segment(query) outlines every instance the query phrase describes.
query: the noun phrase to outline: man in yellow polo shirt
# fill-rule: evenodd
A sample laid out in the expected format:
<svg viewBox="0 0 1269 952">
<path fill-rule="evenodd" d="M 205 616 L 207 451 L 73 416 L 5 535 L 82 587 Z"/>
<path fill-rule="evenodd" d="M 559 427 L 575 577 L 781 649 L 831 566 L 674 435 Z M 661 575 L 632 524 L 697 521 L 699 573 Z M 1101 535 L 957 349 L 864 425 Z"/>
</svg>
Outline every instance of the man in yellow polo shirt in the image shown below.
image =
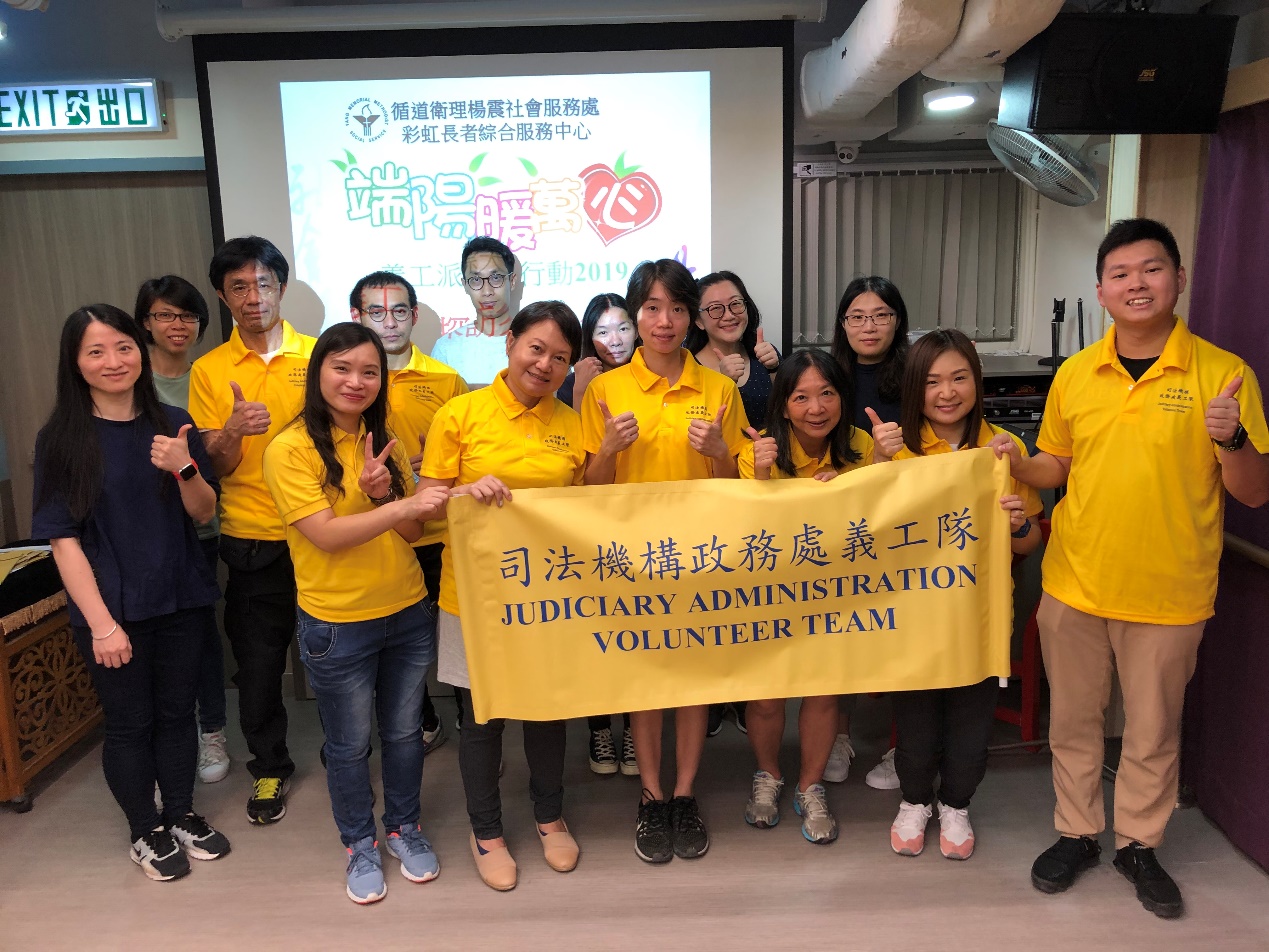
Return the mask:
<svg viewBox="0 0 1269 952">
<path fill-rule="evenodd" d="M 390 272 L 378 271 L 359 279 L 350 294 L 350 318 L 369 327 L 378 335 L 387 354 L 389 373 L 389 428 L 409 457 L 417 477 L 428 431 L 438 410 L 454 396 L 468 392 L 468 385 L 453 368 L 421 352 L 410 340 L 418 318 L 416 290 L 404 277 Z M 424 575 L 428 597 L 434 604 L 439 597 L 442 553 L 446 522 L 442 519 L 427 523 L 423 537 L 414 544 L 414 551 Z M 426 755 L 445 741 L 444 729 L 430 696 L 425 691 L 422 724 Z"/>
<path fill-rule="evenodd" d="M 1044 893 L 1068 889 L 1082 869 L 1098 864 L 1105 820 L 1101 782 L 1105 710 L 1109 702 L 1112 660 L 1124 693 L 1125 725 L 1115 787 L 1115 868 L 1133 883 L 1144 908 L 1168 919 L 1184 910 L 1180 890 L 1154 857 L 1176 800 L 1181 709 L 1206 621 L 1213 613 L 1222 543 L 1224 492 L 1253 508 L 1269 500 L 1269 440 L 1260 388 L 1252 371 L 1241 359 L 1191 334 L 1174 310 L 1186 279 L 1175 239 L 1165 225 L 1145 218 L 1115 222 L 1097 252 L 1098 299 L 1115 321 L 1107 336 L 1062 364 L 1049 394 L 1035 455 L 1027 460 L 1006 436 L 992 440 L 998 454 L 1009 453 L 1014 477 L 1036 488 L 1068 487 L 1054 512 L 1052 537 L 1043 561 L 1043 594 L 1038 619 L 1051 696 L 1050 738 L 1059 840 L 1034 861 L 1031 882 Z"/>
<path fill-rule="evenodd" d="M 228 567 L 224 626 L 239 670 L 233 678 L 239 689 L 239 724 L 253 759 L 246 764 L 255 784 L 246 808 L 251 823 L 276 823 L 285 813 L 285 794 L 294 766 L 287 747 L 287 716 L 280 684 L 295 630 L 295 580 L 283 524 L 262 474 L 263 449 L 303 406 L 307 365 L 315 341 L 281 319 L 281 306 L 290 266 L 279 250 L 268 240 L 252 236 L 229 240 L 216 251 L 209 268 L 210 281 L 233 316 L 235 326 L 228 341 L 197 360 L 191 370 L 189 413 L 200 430 L 222 483 L 220 556 Z"/>
</svg>

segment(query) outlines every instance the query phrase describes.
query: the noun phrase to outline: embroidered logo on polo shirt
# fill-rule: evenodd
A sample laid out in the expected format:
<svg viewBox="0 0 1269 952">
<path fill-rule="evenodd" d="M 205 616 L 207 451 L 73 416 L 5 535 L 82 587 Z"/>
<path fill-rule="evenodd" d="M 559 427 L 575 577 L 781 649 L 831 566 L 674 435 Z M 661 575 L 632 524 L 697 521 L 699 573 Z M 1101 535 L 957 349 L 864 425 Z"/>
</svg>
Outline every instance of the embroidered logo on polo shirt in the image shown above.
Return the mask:
<svg viewBox="0 0 1269 952">
<path fill-rule="evenodd" d="M 571 451 L 571 445 L 567 437 L 562 434 L 556 433 L 549 433 L 544 436 L 543 441 L 548 447 L 555 451 L 565 453 Z"/>
<path fill-rule="evenodd" d="M 425 383 L 416 383 L 409 386 L 408 392 L 417 399 L 421 401 L 425 401 L 434 397 L 435 393 L 431 387 Z"/>
<path fill-rule="evenodd" d="M 1190 389 L 1179 387 L 1168 387 L 1158 395 L 1156 406 L 1167 412 L 1187 413 L 1194 408 L 1194 397 Z"/>
<path fill-rule="evenodd" d="M 305 386 L 307 365 L 292 365 L 288 370 L 287 375 L 287 379 L 293 385 L 301 388 Z"/>
<path fill-rule="evenodd" d="M 711 419 L 712 416 L 707 406 L 703 404 L 694 404 L 687 407 L 684 412 L 686 417 L 693 419 Z"/>
</svg>

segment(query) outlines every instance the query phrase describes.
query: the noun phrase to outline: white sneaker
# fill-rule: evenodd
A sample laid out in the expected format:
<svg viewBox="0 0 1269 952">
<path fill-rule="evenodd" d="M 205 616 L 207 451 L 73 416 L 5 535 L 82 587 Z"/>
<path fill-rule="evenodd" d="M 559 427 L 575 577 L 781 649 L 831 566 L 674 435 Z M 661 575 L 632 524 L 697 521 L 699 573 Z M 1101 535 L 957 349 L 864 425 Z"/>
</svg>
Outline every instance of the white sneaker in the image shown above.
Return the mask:
<svg viewBox="0 0 1269 952">
<path fill-rule="evenodd" d="M 843 782 L 848 778 L 851 762 L 855 754 L 848 734 L 838 733 L 835 738 L 823 775 L 823 781 L 837 783 Z"/>
<path fill-rule="evenodd" d="M 965 860 L 972 856 L 975 845 L 974 833 L 969 820 L 967 809 L 954 809 L 939 801 L 938 806 L 940 829 L 940 845 L 942 853 L 948 859 Z"/>
<path fill-rule="evenodd" d="M 901 801 L 900 807 L 891 829 L 891 845 L 894 852 L 901 855 L 918 856 L 924 848 L 925 829 L 932 815 L 932 809 L 928 806 Z"/>
<path fill-rule="evenodd" d="M 199 779 L 205 783 L 214 783 L 223 779 L 229 771 L 230 759 L 228 754 L 226 737 L 223 729 L 208 733 L 199 733 L 197 768 Z"/>
<path fill-rule="evenodd" d="M 866 774 L 866 784 L 875 789 L 888 790 L 899 789 L 901 785 L 894 765 L 895 749 L 891 748 L 885 754 L 880 762 Z"/>
</svg>

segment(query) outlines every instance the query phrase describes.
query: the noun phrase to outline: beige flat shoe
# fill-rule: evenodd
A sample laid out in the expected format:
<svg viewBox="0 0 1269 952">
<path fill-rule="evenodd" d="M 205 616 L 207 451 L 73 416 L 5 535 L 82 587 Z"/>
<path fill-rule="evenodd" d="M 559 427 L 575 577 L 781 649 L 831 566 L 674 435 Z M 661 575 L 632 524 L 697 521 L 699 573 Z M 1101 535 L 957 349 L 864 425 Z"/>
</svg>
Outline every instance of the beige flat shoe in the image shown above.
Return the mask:
<svg viewBox="0 0 1269 952">
<path fill-rule="evenodd" d="M 505 846 L 482 853 L 474 833 L 470 835 L 470 846 L 477 870 L 483 882 L 489 887 L 498 891 L 509 891 L 517 886 L 517 866 L 509 851 Z"/>
<path fill-rule="evenodd" d="M 559 872 L 569 872 L 575 868 L 579 860 L 580 848 L 566 826 L 565 831 L 543 834 L 539 829 L 539 837 L 541 841 L 546 861 L 551 868 Z"/>
</svg>

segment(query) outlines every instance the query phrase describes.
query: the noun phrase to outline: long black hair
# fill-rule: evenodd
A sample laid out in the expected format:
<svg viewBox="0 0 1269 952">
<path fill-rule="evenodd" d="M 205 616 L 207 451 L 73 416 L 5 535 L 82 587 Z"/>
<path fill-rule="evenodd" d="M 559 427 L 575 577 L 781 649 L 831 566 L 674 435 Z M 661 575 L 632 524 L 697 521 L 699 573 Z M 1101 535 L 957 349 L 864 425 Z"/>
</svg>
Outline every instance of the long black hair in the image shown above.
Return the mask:
<svg viewBox="0 0 1269 952">
<path fill-rule="evenodd" d="M 879 366 L 878 387 L 881 398 L 889 402 L 900 401 L 904 367 L 909 348 L 908 333 L 909 322 L 906 306 L 897 287 L 887 278 L 875 275 L 853 279 L 847 286 L 838 305 L 831 349 L 832 355 L 853 378 L 859 357 L 850 346 L 845 327 L 845 315 L 856 298 L 867 292 L 875 293 L 895 314 L 894 337 Z"/>
<path fill-rule="evenodd" d="M 59 350 L 55 406 L 37 436 L 37 453 L 41 461 L 41 482 L 36 488 L 36 508 L 54 498 L 63 498 L 76 522 L 86 519 L 102 491 L 104 463 L 100 441 L 93 421 L 95 410 L 90 388 L 78 367 L 79 353 L 86 330 L 94 322 L 100 322 L 132 339 L 140 354 L 141 372 L 133 387 L 133 414 L 151 424 L 156 434 L 172 435 L 171 423 L 161 405 L 154 388 L 149 354 L 139 326 L 127 312 L 108 304 L 93 304 L 78 309 L 69 316 L 63 326 Z M 165 491 L 172 481 L 155 468 L 155 491 Z"/>
<path fill-rule="evenodd" d="M 387 428 L 388 372 L 386 353 L 376 332 L 357 322 L 339 322 L 320 334 L 311 354 L 306 380 L 304 405 L 293 425 L 303 425 L 323 463 L 325 471 L 322 486 L 339 497 L 344 494 L 343 484 L 344 468 L 337 455 L 331 431 L 333 423 L 329 408 L 321 392 L 321 371 L 325 361 L 365 343 L 372 343 L 378 355 L 380 368 L 380 388 L 374 399 L 361 415 L 368 435 L 373 436 L 375 453 L 381 452 L 392 437 Z M 398 496 L 405 494 L 402 471 L 394 456 L 389 456 L 385 464 L 391 474 L 391 492 Z"/>
<path fill-rule="evenodd" d="M 746 355 L 752 359 L 757 340 L 757 333 L 761 320 L 761 316 L 757 306 L 739 276 L 729 271 L 721 270 L 704 276 L 696 281 L 701 298 L 709 287 L 724 282 L 731 282 L 736 288 L 745 305 L 747 321 L 740 343 Z M 699 310 L 694 314 L 684 345 L 694 355 L 708 345 L 709 339 L 707 331 L 695 322 L 703 319 Z"/>
<path fill-rule="evenodd" d="M 974 344 L 962 331 L 952 328 L 931 331 L 920 338 L 913 346 L 905 368 L 900 419 L 905 446 L 916 455 L 924 455 L 920 436 L 928 374 L 935 360 L 944 353 L 954 351 L 964 358 L 973 376 L 976 392 L 975 404 L 965 418 L 960 443 L 961 448 L 975 448 L 984 417 L 982 364 Z"/>
<path fill-rule="evenodd" d="M 611 309 L 619 309 L 626 313 L 630 322 L 635 328 L 634 346 L 638 346 L 640 342 L 637 330 L 637 323 L 635 317 L 629 313 L 626 301 L 621 295 L 613 293 L 601 293 L 593 297 L 586 307 L 581 322 L 582 343 L 581 348 L 581 358 L 598 357 L 593 341 L 596 328 L 601 317 Z"/>
<path fill-rule="evenodd" d="M 791 422 L 785 415 L 786 404 L 806 371 L 816 369 L 838 394 L 841 401 L 841 417 L 829 436 L 828 443 L 833 469 L 841 469 L 848 463 L 858 462 L 861 455 L 850 446 L 853 434 L 853 390 L 850 379 L 837 361 L 819 349 L 796 350 L 790 357 L 782 362 L 774 377 L 767 413 L 766 427 L 767 435 L 775 439 L 777 446 L 776 466 L 787 475 L 796 476 L 796 470 L 792 460 L 792 441 L 796 439 Z"/>
</svg>

